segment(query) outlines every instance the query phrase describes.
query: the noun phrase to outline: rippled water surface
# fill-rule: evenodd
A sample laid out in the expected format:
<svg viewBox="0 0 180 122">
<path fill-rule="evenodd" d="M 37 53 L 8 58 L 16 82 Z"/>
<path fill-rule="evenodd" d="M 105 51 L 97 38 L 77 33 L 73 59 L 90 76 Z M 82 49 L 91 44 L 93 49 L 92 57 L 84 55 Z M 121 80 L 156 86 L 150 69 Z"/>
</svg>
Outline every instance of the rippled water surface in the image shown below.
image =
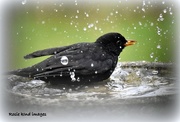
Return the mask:
<svg viewBox="0 0 180 122">
<path fill-rule="evenodd" d="M 47 84 L 43 81 L 39 80 L 32 80 L 25 78 L 13 75 L 8 77 L 8 83 L 7 90 L 16 96 L 26 97 L 31 100 L 46 100 L 46 104 L 58 104 L 59 101 L 81 101 L 86 102 L 90 101 L 101 102 L 109 101 L 109 102 L 120 99 L 140 98 L 153 97 L 159 96 L 172 95 L 176 94 L 175 79 L 173 72 L 173 65 L 165 63 L 158 63 L 136 62 L 132 62 L 130 63 L 119 63 L 116 69 L 109 79 L 104 81 L 99 82 L 86 85 L 65 85 L 61 84 L 61 85 L 54 86 Z M 22 99 L 17 99 L 20 100 Z"/>
<path fill-rule="evenodd" d="M 169 122 L 171 117 L 175 115 L 177 89 L 176 86 L 176 78 L 174 74 L 173 68 L 173 64 L 169 63 L 161 63 L 153 62 L 155 63 L 143 62 L 131 62 L 127 63 L 119 63 L 116 68 L 114 72 L 108 80 L 103 81 L 86 85 L 62 85 L 53 86 L 42 81 L 38 80 L 32 80 L 14 75 L 8 76 L 8 83 L 6 89 L 7 95 L 6 100 L 8 105 L 9 111 L 22 112 L 45 112 L 48 117 L 58 117 L 58 120 L 67 121 L 99 121 L 108 122 L 114 120 L 118 121 L 123 120 L 134 120 L 135 119 L 139 121 L 139 119 L 151 120 L 153 118 L 157 118 L 161 120 L 165 120 Z M 89 120 L 89 116 L 91 119 Z"/>
</svg>

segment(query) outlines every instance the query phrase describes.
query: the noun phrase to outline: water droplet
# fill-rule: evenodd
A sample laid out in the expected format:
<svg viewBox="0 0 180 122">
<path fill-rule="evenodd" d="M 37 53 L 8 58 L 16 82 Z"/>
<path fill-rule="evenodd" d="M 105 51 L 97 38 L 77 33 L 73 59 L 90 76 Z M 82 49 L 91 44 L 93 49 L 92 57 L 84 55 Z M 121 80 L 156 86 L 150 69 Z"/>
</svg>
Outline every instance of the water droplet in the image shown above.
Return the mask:
<svg viewBox="0 0 180 122">
<path fill-rule="evenodd" d="M 57 31 L 57 28 L 56 27 L 51 29 L 54 31 Z"/>
<path fill-rule="evenodd" d="M 85 12 L 84 15 L 85 13 L 86 17 L 89 17 L 89 14 Z"/>
<path fill-rule="evenodd" d="M 139 25 L 142 26 L 142 24 L 143 23 L 139 22 Z"/>
<path fill-rule="evenodd" d="M 160 14 L 158 19 L 156 20 L 159 21 L 163 21 L 164 19 L 162 14 Z"/>
<path fill-rule="evenodd" d="M 165 9 L 162 11 L 165 13 L 167 13 L 167 10 Z"/>
<path fill-rule="evenodd" d="M 61 59 L 61 64 L 66 65 L 68 64 L 68 60 L 67 56 L 62 56 Z"/>
<path fill-rule="evenodd" d="M 71 88 L 67 91 L 72 92 L 72 89 Z"/>
<path fill-rule="evenodd" d="M 150 54 L 150 58 L 153 58 L 154 57 L 154 53 L 153 52 Z"/>
<path fill-rule="evenodd" d="M 76 18 L 78 18 L 77 14 L 75 17 Z"/>
<path fill-rule="evenodd" d="M 79 13 L 79 10 L 77 10 L 77 13 Z"/>
<path fill-rule="evenodd" d="M 157 45 L 157 49 L 161 49 L 161 45 Z"/>
<path fill-rule="evenodd" d="M 99 72 L 95 71 L 95 75 L 96 74 Z"/>
<path fill-rule="evenodd" d="M 150 25 L 153 26 L 154 24 L 152 21 Z"/>
<path fill-rule="evenodd" d="M 85 27 L 82 29 L 85 31 L 88 29 Z"/>
<path fill-rule="evenodd" d="M 70 77 L 72 82 L 73 80 L 73 82 L 76 81 L 75 74 L 74 72 L 70 72 Z"/>
<path fill-rule="evenodd" d="M 95 25 L 94 29 L 97 30 L 98 29 Z"/>
<path fill-rule="evenodd" d="M 43 24 L 45 24 L 45 21 L 40 22 Z"/>
<path fill-rule="evenodd" d="M 161 35 L 161 30 L 163 29 L 160 29 L 157 25 L 157 34 L 160 35 Z"/>
<path fill-rule="evenodd" d="M 95 64 L 91 63 L 91 67 L 94 67 L 94 65 Z"/>
<path fill-rule="evenodd" d="M 88 25 L 88 28 L 91 28 L 95 25 L 91 23 L 91 24 Z"/>
<path fill-rule="evenodd" d="M 156 57 L 154 61 L 157 62 L 158 62 L 158 57 Z"/>
<path fill-rule="evenodd" d="M 145 8 L 142 8 L 142 11 L 145 12 Z"/>
<path fill-rule="evenodd" d="M 140 76 L 141 72 L 140 74 L 140 71 L 137 71 L 136 74 L 138 76 Z"/>
<path fill-rule="evenodd" d="M 53 10 L 56 12 L 58 12 L 58 10 L 56 9 Z"/>
<path fill-rule="evenodd" d="M 22 1 L 22 5 L 24 5 L 28 2 L 25 0 L 24 0 Z"/>
</svg>

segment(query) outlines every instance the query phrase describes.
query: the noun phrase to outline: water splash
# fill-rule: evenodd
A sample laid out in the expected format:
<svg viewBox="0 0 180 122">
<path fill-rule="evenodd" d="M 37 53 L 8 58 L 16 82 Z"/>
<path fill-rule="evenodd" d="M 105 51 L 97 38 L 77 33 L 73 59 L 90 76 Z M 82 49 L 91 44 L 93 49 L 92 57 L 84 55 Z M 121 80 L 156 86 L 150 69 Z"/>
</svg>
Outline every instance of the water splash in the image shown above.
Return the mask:
<svg viewBox="0 0 180 122">
<path fill-rule="evenodd" d="M 153 58 L 154 57 L 154 53 L 153 51 L 150 55 L 150 58 Z"/>
<path fill-rule="evenodd" d="M 76 81 L 75 74 L 75 72 L 70 72 L 70 77 L 72 82 Z"/>
</svg>

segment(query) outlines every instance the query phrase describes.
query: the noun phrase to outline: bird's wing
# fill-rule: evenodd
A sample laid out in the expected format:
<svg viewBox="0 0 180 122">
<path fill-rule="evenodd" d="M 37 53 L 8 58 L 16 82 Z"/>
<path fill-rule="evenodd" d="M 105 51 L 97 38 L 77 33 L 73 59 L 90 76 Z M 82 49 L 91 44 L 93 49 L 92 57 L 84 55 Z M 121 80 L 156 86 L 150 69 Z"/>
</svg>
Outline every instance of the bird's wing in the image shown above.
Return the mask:
<svg viewBox="0 0 180 122">
<path fill-rule="evenodd" d="M 93 75 L 99 73 L 103 73 L 111 69 L 113 65 L 113 60 L 112 58 L 107 56 L 105 53 L 101 53 L 102 50 L 98 49 L 100 50 L 94 49 L 101 52 L 98 53 L 94 51 L 93 51 L 87 47 L 85 47 L 82 45 L 80 46 L 73 49 L 74 48 L 72 48 L 60 53 L 53 56 L 42 62 L 35 67 L 39 67 L 38 71 L 40 71 L 33 76 L 37 77 L 41 77 L 56 76 L 64 75 L 62 76 L 68 76 L 73 72 L 77 75 Z"/>
<path fill-rule="evenodd" d="M 67 46 L 63 47 L 59 47 L 46 49 L 42 50 L 36 51 L 25 56 L 23 57 L 26 59 L 34 58 L 44 56 L 50 55 L 54 55 L 58 53 L 66 50 L 70 48 L 72 46 Z"/>
</svg>

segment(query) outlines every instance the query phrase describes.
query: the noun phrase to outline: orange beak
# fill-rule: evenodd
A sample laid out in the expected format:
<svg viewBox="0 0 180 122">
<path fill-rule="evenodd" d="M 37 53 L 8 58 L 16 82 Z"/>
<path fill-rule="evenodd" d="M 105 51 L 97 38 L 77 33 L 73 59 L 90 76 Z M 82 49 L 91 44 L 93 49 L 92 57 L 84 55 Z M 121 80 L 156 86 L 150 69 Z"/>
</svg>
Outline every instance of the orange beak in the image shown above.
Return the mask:
<svg viewBox="0 0 180 122">
<path fill-rule="evenodd" d="M 137 42 L 133 40 L 128 40 L 125 44 L 124 46 L 128 46 L 133 45 Z"/>
</svg>

